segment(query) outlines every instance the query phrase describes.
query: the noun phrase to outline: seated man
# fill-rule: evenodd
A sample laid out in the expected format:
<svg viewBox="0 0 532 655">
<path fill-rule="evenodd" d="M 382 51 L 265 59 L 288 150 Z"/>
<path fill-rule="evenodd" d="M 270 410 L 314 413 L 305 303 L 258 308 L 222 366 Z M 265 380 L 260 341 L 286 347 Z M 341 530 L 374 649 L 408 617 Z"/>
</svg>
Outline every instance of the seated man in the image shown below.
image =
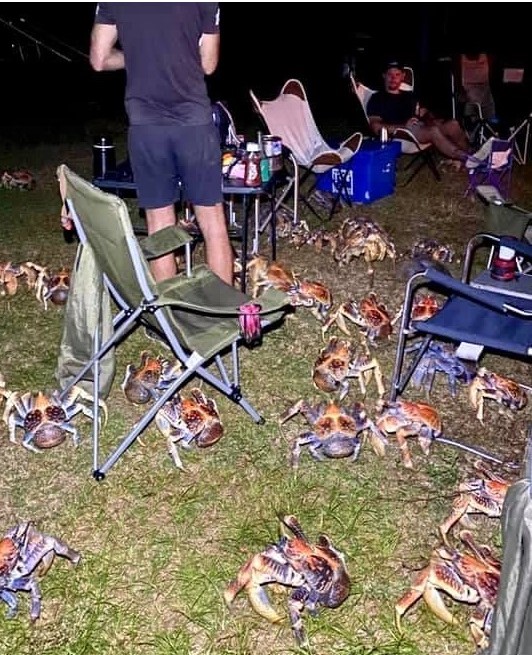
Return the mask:
<svg viewBox="0 0 532 655">
<path fill-rule="evenodd" d="M 378 136 L 384 127 L 392 138 L 397 128 L 407 128 L 417 138 L 420 143 L 431 143 L 448 159 L 463 163 L 467 160 L 470 146 L 467 136 L 456 120 L 445 120 L 436 118 L 425 108 L 420 106 L 419 102 L 412 92 L 401 91 L 400 87 L 404 79 L 404 72 L 401 64 L 395 61 L 387 64 L 384 74 L 384 90 L 374 93 L 369 100 L 367 107 L 367 112 L 370 128 Z"/>
</svg>

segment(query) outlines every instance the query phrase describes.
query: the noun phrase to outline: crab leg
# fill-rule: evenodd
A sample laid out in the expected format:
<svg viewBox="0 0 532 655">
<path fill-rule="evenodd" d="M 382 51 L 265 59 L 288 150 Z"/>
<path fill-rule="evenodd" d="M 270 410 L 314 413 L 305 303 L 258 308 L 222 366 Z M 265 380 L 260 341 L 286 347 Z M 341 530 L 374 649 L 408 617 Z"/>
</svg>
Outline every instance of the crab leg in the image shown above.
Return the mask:
<svg viewBox="0 0 532 655">
<path fill-rule="evenodd" d="M 7 618 L 13 618 L 16 614 L 18 610 L 18 600 L 15 594 L 11 591 L 5 588 L 0 589 L 0 600 L 3 600 L 8 606 L 6 614 Z M 0 579 L 0 587 L 4 585 L 3 579 Z"/>
<path fill-rule="evenodd" d="M 305 602 L 307 593 L 302 587 L 293 592 L 288 602 L 289 613 L 290 621 L 296 642 L 301 648 L 307 648 L 309 644 L 306 632 L 303 623 L 302 617 L 305 606 Z"/>
</svg>

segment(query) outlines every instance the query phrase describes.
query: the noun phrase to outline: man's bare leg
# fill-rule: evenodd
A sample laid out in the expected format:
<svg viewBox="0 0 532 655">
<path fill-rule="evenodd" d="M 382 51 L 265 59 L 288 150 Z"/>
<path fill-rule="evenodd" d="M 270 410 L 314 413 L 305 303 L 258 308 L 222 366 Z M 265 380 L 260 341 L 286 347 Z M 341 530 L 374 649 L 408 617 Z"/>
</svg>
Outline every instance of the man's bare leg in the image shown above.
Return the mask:
<svg viewBox="0 0 532 655">
<path fill-rule="evenodd" d="M 438 125 L 427 126 L 417 125 L 412 131 L 420 143 L 432 143 L 438 151 L 448 158 L 453 159 L 462 160 L 466 158 L 468 148 L 460 148 L 444 134 Z"/>
<path fill-rule="evenodd" d="M 233 286 L 233 268 L 234 264 L 233 251 L 230 243 L 224 211 L 222 202 L 212 206 L 203 206 L 195 205 L 194 208 L 196 219 L 205 241 L 206 257 L 206 262 L 210 269 L 227 284 Z"/>
<path fill-rule="evenodd" d="M 444 122 L 441 126 L 441 130 L 445 136 L 451 140 L 455 145 L 463 151 L 468 152 L 470 148 L 470 144 L 466 134 L 457 121 L 453 119 Z"/>
<path fill-rule="evenodd" d="M 171 226 L 176 224 L 176 217 L 174 205 L 153 209 L 146 209 L 146 213 L 148 236 L 166 227 Z M 177 272 L 175 254 L 171 253 L 150 261 L 150 267 L 153 275 L 156 281 L 160 281 L 175 276 Z"/>
</svg>

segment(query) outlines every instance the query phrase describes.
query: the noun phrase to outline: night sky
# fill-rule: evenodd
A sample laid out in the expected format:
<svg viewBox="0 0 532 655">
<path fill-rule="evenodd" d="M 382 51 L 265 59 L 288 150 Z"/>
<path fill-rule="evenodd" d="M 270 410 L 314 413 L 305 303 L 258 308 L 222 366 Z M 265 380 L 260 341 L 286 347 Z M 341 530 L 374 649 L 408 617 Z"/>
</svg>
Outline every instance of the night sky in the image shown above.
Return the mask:
<svg viewBox="0 0 532 655">
<path fill-rule="evenodd" d="M 221 3 L 222 52 L 218 70 L 209 80 L 209 90 L 213 99 L 226 99 L 237 118 L 251 112 L 248 89 L 252 88 L 261 98 L 274 97 L 286 79 L 296 77 L 302 80 L 317 114 L 334 113 L 342 100 L 345 83 L 341 75 L 343 61 L 348 55 L 354 56 L 358 77 L 371 86 L 379 84 L 381 63 L 391 58 L 401 58 L 416 69 L 416 91 L 428 93 L 437 101 L 448 94 L 448 69 L 437 58 L 458 52 L 466 46 L 486 49 L 497 56 L 499 66 L 529 64 L 528 21 L 524 19 L 525 3 L 299 3 Z M 63 99 L 70 89 L 69 107 L 77 98 L 80 103 L 96 100 L 105 111 L 121 111 L 124 77 L 122 73 L 96 74 L 90 70 L 87 60 L 66 49 L 73 61 L 69 66 L 42 47 L 35 83 L 27 65 L 21 78 L 28 81 L 28 95 L 35 95 L 38 86 L 52 85 L 46 96 L 51 103 L 58 83 L 57 67 L 60 71 Z M 61 40 L 87 53 L 96 3 L 0 3 L 0 17 L 23 29 L 62 52 Z M 20 62 L 10 63 L 22 47 L 28 61 L 34 48 L 31 41 L 17 36 L 4 27 L 0 32 L 0 64 L 3 68 L 4 96 L 9 97 L 9 84 L 21 81 Z"/>
</svg>

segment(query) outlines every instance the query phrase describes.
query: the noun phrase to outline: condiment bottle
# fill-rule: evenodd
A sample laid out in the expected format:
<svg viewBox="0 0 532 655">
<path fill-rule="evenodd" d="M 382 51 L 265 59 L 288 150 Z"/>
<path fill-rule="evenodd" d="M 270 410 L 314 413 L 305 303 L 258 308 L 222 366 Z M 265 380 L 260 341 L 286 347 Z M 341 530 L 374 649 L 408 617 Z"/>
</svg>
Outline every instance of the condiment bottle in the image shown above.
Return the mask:
<svg viewBox="0 0 532 655">
<path fill-rule="evenodd" d="M 260 147 L 258 143 L 248 141 L 246 150 L 245 167 L 245 172 L 244 185 L 250 187 L 256 187 L 261 185 L 260 152 Z"/>
</svg>

